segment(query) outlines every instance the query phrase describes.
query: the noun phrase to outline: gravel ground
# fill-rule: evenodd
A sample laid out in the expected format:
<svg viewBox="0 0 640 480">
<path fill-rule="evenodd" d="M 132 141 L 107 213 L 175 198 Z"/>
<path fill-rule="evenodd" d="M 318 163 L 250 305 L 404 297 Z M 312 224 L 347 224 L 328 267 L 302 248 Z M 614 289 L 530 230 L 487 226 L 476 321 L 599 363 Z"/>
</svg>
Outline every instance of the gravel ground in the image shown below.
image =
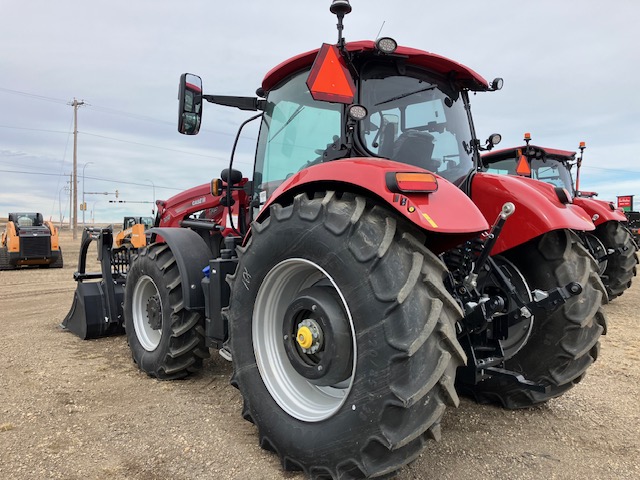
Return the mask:
<svg viewBox="0 0 640 480">
<path fill-rule="evenodd" d="M 72 278 L 80 244 L 65 230 L 61 238 L 66 268 L 0 272 L 0 323 L 3 332 L 0 343 L 0 479 L 303 479 L 302 474 L 283 472 L 276 456 L 259 448 L 256 427 L 240 418 L 241 396 L 229 383 L 231 365 L 214 353 L 201 373 L 184 381 L 162 382 L 149 378 L 134 367 L 124 336 L 84 341 L 57 327 L 71 306 L 75 283 Z M 605 307 L 609 322 L 609 331 L 602 341 L 601 355 L 584 380 L 573 390 L 541 407 L 517 411 L 508 411 L 463 400 L 459 409 L 446 411 L 440 443 L 432 442 L 417 461 L 399 473 L 397 479 L 573 479 L 640 479 L 640 280 L 628 292 Z"/>
</svg>

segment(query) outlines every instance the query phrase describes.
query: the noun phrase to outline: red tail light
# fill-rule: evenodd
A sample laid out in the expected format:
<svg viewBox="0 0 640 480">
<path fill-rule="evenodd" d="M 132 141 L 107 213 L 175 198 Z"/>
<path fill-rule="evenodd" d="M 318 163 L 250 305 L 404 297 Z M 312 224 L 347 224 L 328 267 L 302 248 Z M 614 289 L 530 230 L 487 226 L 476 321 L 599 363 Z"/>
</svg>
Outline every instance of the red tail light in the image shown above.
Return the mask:
<svg viewBox="0 0 640 480">
<path fill-rule="evenodd" d="M 438 187 L 437 177 L 432 173 L 412 172 L 391 172 L 387 174 L 386 179 L 387 186 L 390 191 L 396 193 L 431 193 L 437 191 Z"/>
</svg>

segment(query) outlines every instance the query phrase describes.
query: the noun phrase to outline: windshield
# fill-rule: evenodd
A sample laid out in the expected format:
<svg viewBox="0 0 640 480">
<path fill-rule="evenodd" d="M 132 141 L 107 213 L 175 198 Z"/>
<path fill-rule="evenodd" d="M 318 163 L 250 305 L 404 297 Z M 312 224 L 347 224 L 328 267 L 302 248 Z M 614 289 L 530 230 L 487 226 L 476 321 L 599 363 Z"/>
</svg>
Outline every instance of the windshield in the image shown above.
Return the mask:
<svg viewBox="0 0 640 480">
<path fill-rule="evenodd" d="M 570 172 L 563 162 L 551 158 L 541 159 L 535 158 L 530 160 L 531 178 L 564 188 L 573 194 L 573 181 Z M 490 163 L 485 170 L 490 173 L 516 175 L 517 158 L 514 153 L 514 157 Z"/>
<path fill-rule="evenodd" d="M 532 178 L 561 187 L 566 188 L 569 192 L 573 192 L 573 182 L 569 171 L 565 165 L 561 162 L 553 159 L 539 160 L 541 159 L 535 159 L 531 161 L 532 174 Z"/>
<path fill-rule="evenodd" d="M 308 70 L 300 73 L 279 87 L 270 91 L 267 100 L 267 106 L 262 119 L 258 144 L 254 177 L 259 202 L 263 204 L 278 186 L 288 177 L 321 158 L 323 153 L 341 132 L 341 124 L 342 104 L 314 101 L 306 85 Z"/>
<path fill-rule="evenodd" d="M 474 168 L 471 150 L 471 131 L 461 95 L 455 95 L 455 100 L 445 93 L 439 86 L 418 70 L 398 74 L 396 69 L 373 65 L 363 70 L 360 94 L 360 101 L 368 110 L 370 117 L 360 125 L 360 140 L 368 151 L 375 155 L 418 166 L 437 173 L 456 184 Z"/>
</svg>

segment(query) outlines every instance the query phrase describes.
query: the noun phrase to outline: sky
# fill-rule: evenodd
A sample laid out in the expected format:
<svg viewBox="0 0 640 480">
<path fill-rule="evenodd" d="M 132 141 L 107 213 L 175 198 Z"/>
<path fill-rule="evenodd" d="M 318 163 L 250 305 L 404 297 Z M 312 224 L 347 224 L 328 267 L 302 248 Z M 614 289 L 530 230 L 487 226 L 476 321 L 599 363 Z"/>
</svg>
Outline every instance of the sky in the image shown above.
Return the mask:
<svg viewBox="0 0 640 480">
<path fill-rule="evenodd" d="M 84 104 L 77 111 L 78 204 L 86 200 L 85 223 L 121 222 L 124 215 L 151 215 L 153 198 L 164 199 L 216 177 L 227 166 L 237 128 L 252 113 L 206 103 L 200 135 L 187 137 L 177 133 L 177 87 L 181 72 L 200 74 L 207 94 L 252 96 L 268 70 L 292 56 L 337 41 L 336 18 L 329 12 L 330 0 L 238 0 L 234 2 L 158 0 L 0 0 L 0 218 L 12 211 L 38 211 L 55 221 L 69 221 L 69 183 L 73 162 L 73 98 Z M 344 19 L 347 42 L 391 36 L 400 44 L 433 52 L 461 62 L 488 79 L 504 77 L 504 89 L 471 97 L 477 135 L 484 140 L 493 132 L 503 135 L 502 147 L 521 145 L 524 132 L 531 132 L 534 144 L 574 151 L 582 140 L 587 144 L 580 181 L 581 189 L 600 192 L 598 198 L 615 201 L 617 195 L 633 195 L 640 208 L 640 167 L 638 135 L 640 128 L 640 95 L 635 88 L 640 72 L 640 4 L 637 0 L 575 1 L 456 0 L 433 2 L 422 0 L 351 0 L 353 11 Z M 258 125 L 244 129 L 233 165 L 250 177 Z"/>
</svg>

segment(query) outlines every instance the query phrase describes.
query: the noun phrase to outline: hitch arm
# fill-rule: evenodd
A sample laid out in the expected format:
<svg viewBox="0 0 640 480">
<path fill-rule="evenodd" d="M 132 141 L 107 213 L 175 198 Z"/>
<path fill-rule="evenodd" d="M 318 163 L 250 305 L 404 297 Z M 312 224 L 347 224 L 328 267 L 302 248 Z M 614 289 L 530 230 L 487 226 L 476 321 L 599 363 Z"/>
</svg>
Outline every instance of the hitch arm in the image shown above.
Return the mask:
<svg viewBox="0 0 640 480">
<path fill-rule="evenodd" d="M 515 205 L 510 202 L 506 202 L 502 207 L 501 211 L 488 234 L 487 239 L 479 256 L 475 263 L 472 273 L 467 276 L 464 280 L 463 283 L 466 288 L 470 290 L 474 289 L 477 285 L 477 280 L 479 273 L 489 258 L 489 256 L 506 222 L 507 218 L 515 212 Z"/>
<path fill-rule="evenodd" d="M 506 339 L 508 335 L 508 331 L 510 327 L 521 322 L 523 317 L 528 317 L 540 314 L 551 315 L 570 298 L 579 294 L 583 291 L 583 287 L 577 282 L 571 282 L 563 287 L 558 287 L 549 291 L 533 290 L 533 300 L 522 307 L 512 311 L 504 317 L 497 317 L 493 319 L 495 323 L 495 330 L 498 339 Z"/>
<path fill-rule="evenodd" d="M 489 367 L 484 370 L 487 374 L 494 376 L 500 376 L 509 378 L 512 381 L 521 385 L 529 390 L 544 393 L 550 393 L 550 386 L 536 383 L 530 380 L 525 379 L 522 375 L 512 371 L 496 367 Z"/>
<path fill-rule="evenodd" d="M 578 295 L 584 290 L 581 284 L 576 282 L 571 282 L 563 287 L 558 287 L 549 291 L 536 290 L 532 291 L 534 299 L 526 305 L 527 309 L 535 316 L 536 314 L 543 313 L 552 314 L 571 297 Z"/>
</svg>

